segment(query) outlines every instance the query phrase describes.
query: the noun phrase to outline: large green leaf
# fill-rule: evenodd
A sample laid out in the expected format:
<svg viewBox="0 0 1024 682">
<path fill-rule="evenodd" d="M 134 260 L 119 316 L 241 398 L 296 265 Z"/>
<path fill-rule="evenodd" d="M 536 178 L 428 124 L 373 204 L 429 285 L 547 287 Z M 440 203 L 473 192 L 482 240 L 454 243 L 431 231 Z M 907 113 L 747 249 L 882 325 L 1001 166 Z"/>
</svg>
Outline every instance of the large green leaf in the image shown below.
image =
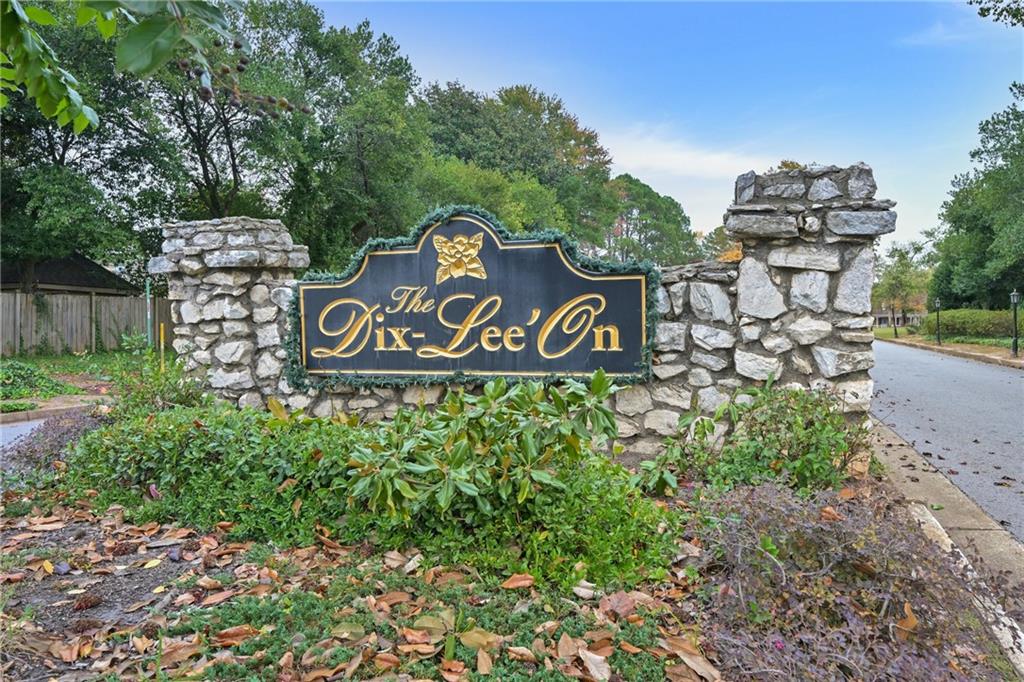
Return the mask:
<svg viewBox="0 0 1024 682">
<path fill-rule="evenodd" d="M 131 28 L 117 46 L 116 54 L 117 68 L 122 71 L 127 71 L 143 77 L 150 75 L 170 60 L 182 37 L 181 27 L 174 18 L 168 15 L 152 16 Z"/>
<path fill-rule="evenodd" d="M 52 25 L 56 24 L 56 19 L 49 11 L 37 6 L 25 6 L 24 9 L 25 14 L 33 21 L 41 25 Z"/>
</svg>

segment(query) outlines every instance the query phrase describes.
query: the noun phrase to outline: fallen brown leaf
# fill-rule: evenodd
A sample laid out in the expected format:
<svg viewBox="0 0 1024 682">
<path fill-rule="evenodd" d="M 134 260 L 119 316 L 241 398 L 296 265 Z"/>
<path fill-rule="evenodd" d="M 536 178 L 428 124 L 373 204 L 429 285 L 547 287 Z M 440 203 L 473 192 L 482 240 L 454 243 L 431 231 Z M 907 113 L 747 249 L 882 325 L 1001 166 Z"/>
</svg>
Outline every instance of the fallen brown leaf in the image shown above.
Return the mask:
<svg viewBox="0 0 1024 682">
<path fill-rule="evenodd" d="M 237 591 L 229 589 L 211 594 L 203 599 L 200 605 L 203 606 L 212 606 L 226 601 L 236 595 Z"/>
<path fill-rule="evenodd" d="M 691 641 L 682 637 L 666 637 L 658 641 L 661 645 L 681 659 L 687 666 L 701 677 L 710 682 L 717 682 L 722 679 L 719 671 L 711 664 Z"/>
<path fill-rule="evenodd" d="M 822 508 L 820 514 L 820 520 L 824 522 L 836 522 L 844 519 L 843 515 L 839 514 L 832 506 L 827 506 Z"/>
<path fill-rule="evenodd" d="M 493 668 L 493 661 L 490 655 L 482 648 L 477 650 L 477 662 L 476 660 L 477 673 L 481 675 L 489 675 Z"/>
<path fill-rule="evenodd" d="M 579 646 L 569 634 L 563 631 L 557 643 L 557 655 L 559 659 L 569 660 L 577 653 Z"/>
<path fill-rule="evenodd" d="M 164 644 L 160 658 L 161 666 L 168 667 L 182 662 L 201 652 L 202 648 L 198 643 L 179 641 Z"/>
<path fill-rule="evenodd" d="M 247 624 L 245 624 L 225 629 L 217 633 L 214 637 L 214 643 L 219 646 L 224 647 L 234 646 L 258 634 L 259 630 Z"/>
<path fill-rule="evenodd" d="M 914 613 L 909 602 L 905 602 L 904 607 L 905 617 L 897 621 L 896 628 L 896 637 L 901 641 L 907 640 L 920 622 Z"/>
<path fill-rule="evenodd" d="M 507 651 L 510 658 L 514 660 L 536 663 L 537 661 L 536 657 L 532 651 L 528 648 L 519 646 L 510 646 Z"/>
<path fill-rule="evenodd" d="M 619 642 L 619 648 L 627 653 L 632 655 L 637 654 L 642 652 L 643 650 L 633 645 L 627 641 L 623 640 Z"/>
<path fill-rule="evenodd" d="M 374 663 L 377 668 L 383 670 L 397 669 L 401 663 L 400 659 L 392 653 L 383 652 L 378 654 L 374 658 Z"/>
<path fill-rule="evenodd" d="M 602 681 L 609 680 L 611 676 L 611 670 L 605 658 L 598 655 L 582 647 L 579 651 L 579 655 L 587 671 L 595 680 Z"/>
<path fill-rule="evenodd" d="M 619 591 L 601 598 L 598 609 L 605 614 L 610 614 L 618 618 L 625 618 L 634 612 L 636 607 L 636 602 L 632 597 L 623 591 Z"/>
<path fill-rule="evenodd" d="M 518 589 L 527 588 L 533 586 L 535 581 L 534 576 L 527 574 L 514 574 L 500 585 L 504 589 Z"/>
</svg>

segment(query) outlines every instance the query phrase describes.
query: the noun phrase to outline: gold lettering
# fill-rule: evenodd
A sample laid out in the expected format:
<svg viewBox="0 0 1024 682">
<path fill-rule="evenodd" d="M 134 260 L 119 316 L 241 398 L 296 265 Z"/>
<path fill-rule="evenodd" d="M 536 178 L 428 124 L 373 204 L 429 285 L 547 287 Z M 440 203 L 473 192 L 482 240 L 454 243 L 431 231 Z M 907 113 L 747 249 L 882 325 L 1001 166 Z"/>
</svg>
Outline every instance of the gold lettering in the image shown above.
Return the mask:
<svg viewBox="0 0 1024 682">
<path fill-rule="evenodd" d="M 390 313 L 395 313 L 400 311 L 406 304 L 406 302 L 412 294 L 416 287 L 408 286 L 399 286 L 394 288 L 391 293 L 391 297 L 395 302 L 394 304 L 385 308 L 385 312 Z"/>
<path fill-rule="evenodd" d="M 412 351 L 405 339 L 405 334 L 410 331 L 410 328 L 390 327 L 389 326 L 388 331 L 392 337 L 393 343 L 388 350 L 396 350 Z"/>
<path fill-rule="evenodd" d="M 543 358 L 552 359 L 564 356 L 573 350 L 583 339 L 592 327 L 597 315 L 601 313 L 607 305 L 604 296 L 595 293 L 579 295 L 568 301 L 553 312 L 541 327 L 538 339 L 538 351 Z M 546 343 L 549 335 L 559 323 L 562 332 L 568 335 L 578 334 L 565 348 L 554 352 L 546 350 Z"/>
<path fill-rule="evenodd" d="M 452 358 L 463 357 L 477 348 L 478 343 L 473 343 L 461 350 L 456 350 L 472 329 L 485 323 L 498 312 L 502 303 L 501 297 L 497 295 L 488 296 L 479 302 L 460 323 L 454 323 L 445 318 L 445 312 L 447 305 L 453 301 L 464 299 L 474 300 L 475 296 L 471 294 L 453 294 L 444 299 L 437 309 L 438 320 L 444 325 L 457 331 L 445 347 L 430 345 L 421 346 L 416 352 L 418 357 L 425 358 L 443 357 Z"/>
<path fill-rule="evenodd" d="M 396 302 L 388 307 L 384 310 L 389 313 L 395 313 L 399 312 L 414 313 L 429 312 L 434 309 L 434 299 L 422 299 L 427 290 L 427 286 L 397 286 L 391 293 L 391 299 Z"/>
<path fill-rule="evenodd" d="M 360 300 L 353 298 L 341 298 L 333 301 L 322 310 L 318 319 L 319 331 L 326 336 L 331 337 L 341 336 L 341 339 L 334 348 L 322 347 L 311 348 L 311 355 L 316 358 L 335 357 L 351 357 L 361 351 L 369 340 L 373 324 L 372 319 L 380 304 L 369 307 Z M 353 305 L 356 310 L 351 311 L 346 321 L 338 328 L 330 330 L 325 327 L 326 318 L 334 309 L 344 305 Z"/>
<path fill-rule="evenodd" d="M 507 349 L 513 352 L 521 351 L 524 347 L 523 343 L 516 343 L 516 340 L 524 338 L 524 329 L 519 326 L 513 326 L 506 329 L 503 338 L 504 344 Z"/>
<path fill-rule="evenodd" d="M 593 350 L 598 351 L 608 350 L 611 351 L 621 351 L 619 335 L 619 328 L 615 325 L 598 325 L 593 328 L 594 340 Z M 606 332 L 610 344 L 606 349 L 605 342 L 605 336 Z"/>
<path fill-rule="evenodd" d="M 500 328 L 496 326 L 488 326 L 483 329 L 481 335 L 481 344 L 485 350 L 492 352 L 497 351 L 501 349 L 501 337 L 502 333 Z"/>
</svg>

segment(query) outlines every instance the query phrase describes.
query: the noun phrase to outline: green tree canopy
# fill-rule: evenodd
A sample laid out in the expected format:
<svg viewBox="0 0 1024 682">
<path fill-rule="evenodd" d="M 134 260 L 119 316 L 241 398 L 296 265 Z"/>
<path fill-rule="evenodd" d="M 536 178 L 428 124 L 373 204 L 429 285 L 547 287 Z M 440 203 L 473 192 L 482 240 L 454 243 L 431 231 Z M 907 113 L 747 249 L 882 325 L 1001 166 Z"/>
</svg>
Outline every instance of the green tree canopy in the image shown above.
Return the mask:
<svg viewBox="0 0 1024 682">
<path fill-rule="evenodd" d="M 367 23 L 339 28 L 328 26 L 320 9 L 305 0 L 261 0 L 224 4 L 217 27 L 206 27 L 195 12 L 206 3 L 190 3 L 182 35 L 202 34 L 201 58 L 191 54 L 193 43 L 160 46 L 145 67 L 127 68 L 123 50 L 136 29 L 127 16 L 165 22 L 181 1 L 75 0 L 46 7 L 54 22 L 33 20 L 45 15 L 29 11 L 30 28 L 76 80 L 76 93 L 95 107 L 99 125 L 76 133 L 42 108 L 27 88 L 15 86 L 3 111 L 3 234 L 14 246 L 62 238 L 53 216 L 62 213 L 106 219 L 103 230 L 95 219 L 81 223 L 82 240 L 68 240 L 104 261 L 116 260 L 143 278 L 146 258 L 160 248 L 159 223 L 169 219 L 204 219 L 236 215 L 281 218 L 299 242 L 309 245 L 313 268 L 340 269 L 367 238 L 400 234 L 431 208 L 449 202 L 476 203 L 494 212 L 514 230 L 546 226 L 561 228 L 590 246 L 620 257 L 647 257 L 666 264 L 690 259 L 695 245 L 683 207 L 636 180 L 610 179 L 610 157 L 595 131 L 582 125 L 559 98 L 521 84 L 485 96 L 454 83 L 421 87 L 414 68 L 391 37 L 375 33 Z M 101 32 L 76 25 L 76 11 L 91 7 L 88 21 L 102 23 Z M 67 185 L 36 197 L 39 177 Z M 4 248 L 4 258 L 29 257 L 30 248 Z M 611 239 L 618 224 L 626 224 L 627 237 Z M 43 205 L 56 196 L 65 204 L 57 208 Z"/>
<path fill-rule="evenodd" d="M 931 296 L 942 298 L 944 307 L 1005 308 L 1009 306 L 1009 293 L 1015 287 L 1020 288 L 1024 282 L 1024 109 L 1024 85 L 1016 83 L 1011 86 L 1013 100 L 1009 107 L 979 124 L 980 144 L 970 155 L 977 165 L 974 170 L 955 179 L 949 200 L 945 202 L 941 215 L 943 225 L 932 234 L 936 239 L 937 264 L 931 286 Z"/>
<path fill-rule="evenodd" d="M 610 183 L 618 199 L 618 216 L 612 230 L 608 233 L 604 247 L 607 253 L 618 259 L 649 259 L 661 265 L 679 264 L 702 259 L 703 255 L 695 236 L 690 227 L 690 220 L 678 202 L 671 197 L 659 194 L 646 184 L 631 175 L 623 174 L 613 179 Z"/>
</svg>

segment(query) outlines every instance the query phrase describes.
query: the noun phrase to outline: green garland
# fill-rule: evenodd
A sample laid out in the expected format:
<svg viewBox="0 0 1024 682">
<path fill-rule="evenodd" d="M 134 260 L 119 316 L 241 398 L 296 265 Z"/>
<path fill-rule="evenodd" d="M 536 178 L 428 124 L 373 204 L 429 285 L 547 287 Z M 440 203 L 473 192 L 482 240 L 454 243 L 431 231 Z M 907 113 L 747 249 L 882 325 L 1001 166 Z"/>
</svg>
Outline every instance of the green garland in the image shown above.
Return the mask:
<svg viewBox="0 0 1024 682">
<path fill-rule="evenodd" d="M 660 286 L 660 272 L 651 261 L 608 262 L 581 254 L 575 241 L 560 231 L 548 228 L 530 232 L 512 233 L 491 213 L 477 206 L 454 205 L 437 208 L 426 215 L 407 237 L 369 239 L 355 254 L 343 273 L 308 271 L 301 282 L 320 282 L 343 281 L 356 273 L 367 254 L 373 251 L 415 246 L 424 232 L 438 222 L 444 222 L 459 214 L 469 214 L 487 220 L 504 241 L 534 241 L 559 244 L 568 259 L 577 266 L 593 272 L 612 274 L 645 274 L 647 284 L 646 309 L 647 342 L 642 351 L 643 356 L 635 374 L 616 378 L 619 383 L 637 383 L 649 381 L 651 374 L 651 360 L 658 318 L 656 307 Z M 289 311 L 289 332 L 284 344 L 287 354 L 285 377 L 295 390 L 324 389 L 345 386 L 361 388 L 443 384 L 480 384 L 497 377 L 472 376 L 461 373 L 407 377 L 396 376 L 346 375 L 311 376 L 302 364 L 298 299 L 298 286 L 296 282 Z M 540 379 L 545 383 L 561 383 L 565 376 L 553 373 Z M 506 376 L 507 381 L 523 381 L 522 377 Z"/>
</svg>

